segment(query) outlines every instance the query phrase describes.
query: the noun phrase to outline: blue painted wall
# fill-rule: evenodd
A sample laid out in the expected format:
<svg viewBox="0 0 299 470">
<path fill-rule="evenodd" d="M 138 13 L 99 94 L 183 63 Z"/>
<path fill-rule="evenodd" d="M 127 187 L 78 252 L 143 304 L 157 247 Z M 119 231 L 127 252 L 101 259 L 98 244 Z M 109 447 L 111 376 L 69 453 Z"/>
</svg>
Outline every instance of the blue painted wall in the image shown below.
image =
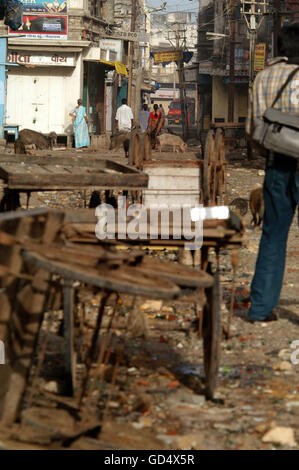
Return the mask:
<svg viewBox="0 0 299 470">
<path fill-rule="evenodd" d="M 3 124 L 4 126 L 5 106 L 5 95 L 6 85 L 5 87 L 6 81 L 6 76 L 5 65 L 7 53 L 7 38 L 0 38 L 0 139 L 4 139 L 4 131 Z"/>
</svg>

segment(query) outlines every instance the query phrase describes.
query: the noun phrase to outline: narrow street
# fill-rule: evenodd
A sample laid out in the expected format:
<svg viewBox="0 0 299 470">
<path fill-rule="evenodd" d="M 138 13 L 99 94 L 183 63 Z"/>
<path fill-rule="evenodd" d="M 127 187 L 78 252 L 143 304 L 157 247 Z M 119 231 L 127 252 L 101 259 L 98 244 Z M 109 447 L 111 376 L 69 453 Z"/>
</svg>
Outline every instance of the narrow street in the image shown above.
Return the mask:
<svg viewBox="0 0 299 470">
<path fill-rule="evenodd" d="M 248 318 L 251 286 L 263 227 L 254 227 L 249 204 L 251 191 L 263 185 L 266 152 L 278 183 L 268 188 L 276 207 L 287 207 L 296 200 L 286 176 L 298 170 L 298 131 L 299 12 L 297 0 L 190 0 L 186 2 L 151 0 L 56 0 L 50 3 L 39 0 L 0 0 L 0 450 L 101 450 L 111 454 L 106 465 L 123 451 L 156 450 L 162 457 L 174 451 L 201 459 L 200 450 L 299 450 L 299 206 L 296 211 L 289 235 L 284 279 L 275 321 L 251 323 Z M 266 203 L 268 228 L 278 244 L 285 241 L 279 228 L 290 222 L 287 208 L 281 211 L 280 226 Z M 260 256 L 268 285 L 270 269 L 276 262 L 265 253 L 272 248 L 272 239 Z M 270 296 L 280 281 L 271 279 Z M 277 249 L 277 279 L 282 254 Z M 137 464 L 128 457 L 115 463 Z M 264 212 L 260 189 L 259 210 Z M 190 240 L 192 251 L 185 249 Z"/>
<path fill-rule="evenodd" d="M 100 406 L 107 406 L 102 431 L 98 438 L 82 437 L 72 443 L 71 448 L 80 449 L 299 449 L 299 387 L 298 383 L 299 365 L 291 363 L 292 343 L 299 340 L 298 267 L 299 251 L 297 213 L 290 232 L 285 277 L 279 308 L 280 318 L 277 322 L 250 324 L 247 320 L 250 284 L 253 274 L 261 230 L 250 227 L 251 213 L 245 215 L 246 233 L 244 246 L 241 250 L 236 285 L 236 293 L 230 339 L 222 338 L 222 351 L 218 387 L 214 401 L 207 401 L 203 394 L 203 359 L 202 342 L 197 336 L 193 306 L 170 302 L 141 300 L 140 309 L 145 315 L 148 325 L 148 337 L 138 339 L 130 329 L 124 335 L 124 330 L 115 331 L 116 342 L 124 342 L 123 358 L 119 366 L 113 391 L 109 395 L 109 368 L 104 380 L 100 397 Z M 227 169 L 229 201 L 237 197 L 248 199 L 251 188 L 263 180 L 263 159 L 258 159 L 250 163 L 241 159 L 230 162 Z M 61 313 L 57 312 L 57 322 L 51 336 L 41 376 L 41 386 L 53 394 L 58 392 L 63 382 L 63 374 L 59 377 L 62 338 L 58 335 Z M 83 207 L 82 195 L 74 192 L 60 193 L 37 193 L 30 202 L 33 208 L 35 198 L 38 205 L 60 208 L 69 207 Z M 232 283 L 230 250 L 224 250 L 221 256 L 221 284 L 223 289 L 222 322 L 226 326 Z M 26 443 L 26 433 L 19 440 L 24 441 L 21 447 L 38 448 L 47 442 L 47 431 L 34 438 L 37 442 Z M 177 260 L 177 250 L 162 250 L 150 253 L 160 258 Z M 24 414 L 23 421 L 37 426 L 38 419 L 33 410 L 26 410 Z M 131 307 L 131 300 L 122 295 L 120 302 L 124 318 Z M 59 429 L 58 410 L 52 409 L 48 422 Z M 94 309 L 100 300 L 94 297 L 87 315 L 92 325 L 94 315 Z M 77 373 L 79 382 L 84 365 L 77 363 Z M 109 319 L 113 307 L 107 307 L 106 313 Z M 50 401 L 41 401 L 48 406 Z"/>
</svg>

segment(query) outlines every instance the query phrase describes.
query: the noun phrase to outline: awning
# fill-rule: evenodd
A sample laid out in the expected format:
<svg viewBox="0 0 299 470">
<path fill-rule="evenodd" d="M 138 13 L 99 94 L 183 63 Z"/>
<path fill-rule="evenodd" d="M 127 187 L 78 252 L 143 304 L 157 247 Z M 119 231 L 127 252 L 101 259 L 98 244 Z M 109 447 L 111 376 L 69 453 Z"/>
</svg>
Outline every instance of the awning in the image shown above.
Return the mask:
<svg viewBox="0 0 299 470">
<path fill-rule="evenodd" d="M 112 62 L 110 61 L 100 60 L 99 62 L 110 66 L 115 69 L 117 73 L 123 75 L 128 76 L 128 73 L 126 67 L 123 63 L 116 61 Z"/>
<path fill-rule="evenodd" d="M 149 91 L 149 92 L 153 90 L 154 86 L 152 85 L 147 84 L 143 83 L 141 85 L 141 90 L 145 91 Z"/>
</svg>

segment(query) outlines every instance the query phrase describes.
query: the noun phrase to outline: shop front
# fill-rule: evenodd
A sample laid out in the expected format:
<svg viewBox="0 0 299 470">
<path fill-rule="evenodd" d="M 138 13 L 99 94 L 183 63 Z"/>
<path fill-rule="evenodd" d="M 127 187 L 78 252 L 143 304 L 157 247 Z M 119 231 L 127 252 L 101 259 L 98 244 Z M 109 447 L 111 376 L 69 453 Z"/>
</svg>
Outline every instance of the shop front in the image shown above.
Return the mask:
<svg viewBox="0 0 299 470">
<path fill-rule="evenodd" d="M 54 131 L 59 135 L 69 134 L 71 122 L 68 114 L 74 107 L 80 94 L 80 63 L 77 58 L 79 53 L 61 51 L 53 52 L 26 50 L 10 47 L 8 51 L 7 63 L 19 64 L 19 67 L 8 67 L 6 109 L 5 121 L 7 125 L 15 124 L 19 125 L 19 129 L 27 128 L 46 133 Z"/>
<path fill-rule="evenodd" d="M 120 104 L 120 97 L 126 97 L 126 93 L 122 93 L 125 88 L 127 71 L 125 65 L 118 61 L 99 59 L 99 57 L 103 57 L 103 49 L 93 47 L 87 53 L 83 59 L 84 78 L 83 79 L 83 97 L 90 123 L 90 130 L 92 134 L 99 135 L 108 132 L 112 132 L 114 120 L 117 108 Z M 104 55 L 106 58 L 119 58 L 119 56 Z"/>
</svg>

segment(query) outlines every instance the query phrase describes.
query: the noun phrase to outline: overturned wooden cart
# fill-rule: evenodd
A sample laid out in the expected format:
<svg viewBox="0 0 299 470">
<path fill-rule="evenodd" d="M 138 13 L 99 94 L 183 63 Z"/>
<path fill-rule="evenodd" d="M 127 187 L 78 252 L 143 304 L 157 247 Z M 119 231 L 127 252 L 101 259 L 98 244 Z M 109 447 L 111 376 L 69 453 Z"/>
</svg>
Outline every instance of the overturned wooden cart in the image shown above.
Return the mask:
<svg viewBox="0 0 299 470">
<path fill-rule="evenodd" d="M 239 258 L 239 250 L 243 243 L 244 223 L 237 215 L 231 212 L 229 218 L 225 220 L 203 220 L 203 235 L 202 240 L 200 270 L 192 271 L 194 278 L 192 283 L 189 279 L 188 272 L 190 268 L 177 264 L 172 267 L 172 280 L 174 280 L 173 276 L 176 271 L 180 274 L 177 281 L 184 290 L 184 295 L 179 296 L 182 301 L 193 303 L 196 307 L 196 312 L 199 317 L 199 336 L 203 336 L 204 344 L 205 388 L 205 393 L 208 398 L 213 398 L 215 392 L 220 358 L 220 347 L 222 332 L 220 304 L 221 300 L 219 266 L 220 252 L 222 248 L 231 248 L 232 258 L 233 281 L 229 312 L 225 334 L 230 337 L 230 326 L 233 310 L 236 272 Z M 63 229 L 71 242 L 81 244 L 95 242 L 94 235 L 94 229 L 97 219 L 93 211 L 87 210 L 80 210 L 76 211 L 65 211 L 65 224 Z M 183 237 L 179 239 L 174 238 L 174 227 L 170 225 L 169 238 L 165 239 L 161 235 L 161 225 L 157 227 L 158 237 L 154 239 L 149 237 L 132 239 L 118 233 L 118 224 L 112 234 L 112 238 L 120 244 L 127 243 L 139 247 L 150 247 L 154 249 L 158 246 L 184 249 L 187 240 Z M 145 259 L 148 272 L 152 274 L 163 273 L 163 265 L 159 266 L 151 259 Z M 202 273 L 212 276 L 214 285 L 208 286 L 200 285 Z M 213 273 L 210 257 L 211 248 L 216 252 L 216 267 Z M 188 291 L 186 296 L 186 289 L 197 286 L 197 292 Z M 150 221 L 148 221 L 147 233 L 150 234 Z M 132 218 L 127 217 L 127 225 Z M 116 211 L 116 221 L 119 213 Z"/>
<path fill-rule="evenodd" d="M 1 306 L 0 339 L 5 341 L 8 364 L 1 372 L 7 369 L 6 386 L 1 419 L 4 425 L 9 425 L 19 419 L 21 407 L 32 405 L 36 393 L 37 381 L 44 357 L 46 340 L 37 351 L 37 342 L 44 313 L 61 307 L 61 294 L 64 314 L 65 395 L 74 396 L 75 401 L 67 404 L 79 414 L 81 424 L 93 413 L 95 388 L 98 380 L 102 380 L 103 369 L 110 357 L 109 340 L 109 330 L 118 314 L 118 304 L 116 300 L 112 317 L 108 329 L 108 335 L 103 338 L 98 352 L 99 331 L 102 325 L 105 306 L 112 293 L 132 295 L 132 300 L 139 296 L 169 300 L 174 299 L 196 303 L 203 309 L 203 331 L 207 397 L 212 398 L 215 390 L 220 354 L 221 326 L 220 317 L 218 273 L 212 275 L 204 260 L 206 270 L 198 270 L 169 262 L 164 262 L 149 258 L 140 250 L 119 251 L 112 242 L 99 242 L 94 235 L 95 221 L 94 211 L 86 210 L 67 213 L 42 209 L 0 215 L 0 262 L 1 287 L 0 296 Z M 79 293 L 83 295 L 85 291 L 101 292 L 101 300 L 91 341 L 85 356 L 86 375 L 78 390 L 75 383 L 75 360 L 74 305 Z M 229 228 L 217 223 L 212 230 L 207 228 L 205 241 L 210 240 L 210 246 L 224 245 L 241 245 L 242 226 Z M 38 356 L 33 375 L 28 377 L 38 350 Z M 118 358 L 115 367 L 119 364 Z"/>
<path fill-rule="evenodd" d="M 26 193 L 29 199 L 31 192 L 56 191 L 70 191 L 115 190 L 136 191 L 147 187 L 148 181 L 148 176 L 137 168 L 111 159 L 100 158 L 90 155 L 82 157 L 72 156 L 36 156 L 4 154 L 0 156 L 0 191 L 0 212 L 17 209 L 20 205 L 19 198 L 19 193 Z"/>
</svg>

